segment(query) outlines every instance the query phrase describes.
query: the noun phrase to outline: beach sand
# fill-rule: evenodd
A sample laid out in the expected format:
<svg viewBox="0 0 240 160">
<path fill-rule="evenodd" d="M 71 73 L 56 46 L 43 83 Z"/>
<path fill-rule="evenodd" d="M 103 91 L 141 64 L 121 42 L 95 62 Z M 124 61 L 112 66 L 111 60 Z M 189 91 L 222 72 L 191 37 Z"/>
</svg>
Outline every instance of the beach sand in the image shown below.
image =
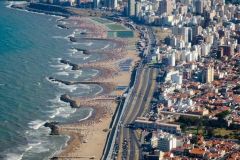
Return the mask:
<svg viewBox="0 0 240 160">
<path fill-rule="evenodd" d="M 108 102 L 107 107 L 108 105 L 108 113 L 105 114 L 100 117 L 89 120 L 87 122 L 80 124 L 65 125 L 61 127 L 61 131 L 60 132 L 64 134 L 70 135 L 72 139 L 71 140 L 68 146 L 63 151 L 59 156 L 59 157 L 63 156 L 64 157 L 81 157 L 83 160 L 85 156 L 86 158 L 84 159 L 90 159 L 88 158 L 95 157 L 96 159 L 100 159 L 102 155 L 103 150 L 109 130 L 109 126 L 111 122 L 112 116 L 115 111 L 116 107 L 116 103 L 113 102 L 111 103 Z"/>
<path fill-rule="evenodd" d="M 131 74 L 132 70 L 139 59 L 137 52 L 134 46 L 136 42 L 137 38 L 136 37 L 131 39 L 114 39 L 110 40 L 114 42 L 119 44 L 115 50 L 104 50 L 103 54 L 107 55 L 107 58 L 94 63 L 80 64 L 79 63 L 80 67 L 86 67 L 97 69 L 100 71 L 98 75 L 90 80 L 93 82 L 95 81 L 103 83 L 103 89 L 107 89 L 102 93 L 94 97 L 70 97 L 71 100 L 75 101 L 77 107 L 91 107 L 93 110 L 91 117 L 85 120 L 71 124 L 58 125 L 59 131 L 60 134 L 69 135 L 71 138 L 68 143 L 68 145 L 54 158 L 59 159 L 89 159 L 94 157 L 96 159 L 101 159 L 102 153 L 105 145 L 106 139 L 110 129 L 109 127 L 113 116 L 117 107 L 117 102 L 115 98 L 122 95 L 125 92 L 122 90 L 116 90 L 116 86 L 128 86 L 130 82 Z M 106 39 L 107 35 L 106 28 L 102 27 L 104 26 L 94 22 L 86 17 L 69 17 L 71 18 L 63 20 L 67 23 L 63 23 L 69 27 L 78 28 L 85 31 L 86 33 L 85 37 L 92 38 L 102 38 Z M 122 71 L 119 66 L 120 63 L 131 58 L 131 65 L 129 71 Z M 101 30 L 101 33 L 97 32 Z M 134 47 L 128 47 L 129 45 Z"/>
</svg>

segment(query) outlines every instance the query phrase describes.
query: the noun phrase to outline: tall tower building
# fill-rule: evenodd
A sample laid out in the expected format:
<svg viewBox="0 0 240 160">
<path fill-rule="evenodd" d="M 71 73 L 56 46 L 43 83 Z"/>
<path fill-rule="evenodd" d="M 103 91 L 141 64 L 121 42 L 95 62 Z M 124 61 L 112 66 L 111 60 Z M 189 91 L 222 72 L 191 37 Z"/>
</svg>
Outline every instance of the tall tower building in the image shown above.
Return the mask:
<svg viewBox="0 0 240 160">
<path fill-rule="evenodd" d="M 77 6 L 80 6 L 81 2 L 81 0 L 76 0 Z"/>
<path fill-rule="evenodd" d="M 113 9 L 117 8 L 117 0 L 106 0 L 106 7 Z"/>
<path fill-rule="evenodd" d="M 214 79 L 214 68 L 212 66 L 208 66 L 203 72 L 202 77 L 203 75 L 202 80 L 203 78 L 203 82 L 207 83 L 211 83 Z"/>
<path fill-rule="evenodd" d="M 165 14 L 170 15 L 171 15 L 173 11 L 175 4 L 175 0 L 160 0 L 159 3 L 159 9 L 158 7 L 159 14 L 167 13 Z"/>
<path fill-rule="evenodd" d="M 111 0 L 113 1 L 112 6 L 114 9 L 118 7 L 118 0 Z"/>
<path fill-rule="evenodd" d="M 93 0 L 93 8 L 99 8 L 100 2 L 100 0 Z"/>
<path fill-rule="evenodd" d="M 135 0 L 128 0 L 128 16 L 131 17 L 135 16 Z"/>
<path fill-rule="evenodd" d="M 176 58 L 175 53 L 173 53 L 169 55 L 169 65 L 171 66 L 175 66 L 176 60 Z"/>
<path fill-rule="evenodd" d="M 196 14 L 202 14 L 203 13 L 204 1 L 205 0 L 196 0 L 195 3 L 195 10 Z"/>
<path fill-rule="evenodd" d="M 138 16 L 141 10 L 141 3 L 140 2 L 136 2 L 135 7 L 135 16 Z"/>
</svg>

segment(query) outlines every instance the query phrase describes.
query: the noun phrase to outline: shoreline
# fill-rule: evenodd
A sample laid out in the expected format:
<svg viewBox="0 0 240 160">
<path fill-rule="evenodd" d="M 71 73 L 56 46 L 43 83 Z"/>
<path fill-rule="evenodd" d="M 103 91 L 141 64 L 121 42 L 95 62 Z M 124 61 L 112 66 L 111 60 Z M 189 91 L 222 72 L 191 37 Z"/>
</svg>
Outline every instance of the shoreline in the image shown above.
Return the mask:
<svg viewBox="0 0 240 160">
<path fill-rule="evenodd" d="M 123 85 L 129 86 L 130 84 L 135 64 L 139 59 L 136 51 L 126 49 L 127 44 L 122 41 L 120 37 L 115 40 L 108 38 L 102 23 L 102 26 L 97 25 L 92 28 L 90 27 L 84 28 L 90 32 L 83 33 L 84 36 L 90 36 L 84 39 L 91 40 L 105 40 L 120 44 L 115 46 L 115 50 L 103 49 L 102 51 L 106 58 L 106 59 L 88 63 L 80 64 L 75 64 L 67 60 L 62 60 L 61 63 L 70 65 L 74 71 L 85 68 L 95 69 L 99 71 L 97 75 L 93 77 L 87 82 L 65 81 L 51 77 L 49 79 L 66 85 L 83 84 L 94 84 L 99 85 L 104 89 L 101 93 L 93 97 L 82 98 L 76 97 L 71 97 L 67 95 L 61 95 L 61 101 L 69 103 L 71 107 L 75 108 L 84 107 L 91 108 L 94 110 L 88 116 L 79 122 L 68 124 L 64 124 L 52 123 L 53 127 L 58 130 L 58 134 L 70 136 L 70 140 L 66 143 L 69 144 L 60 150 L 52 159 L 64 159 L 63 157 L 74 157 L 84 156 L 93 157 L 99 159 L 101 158 L 107 137 L 109 133 L 111 124 L 118 109 L 119 105 L 117 101 L 117 97 L 122 96 L 125 91 L 116 91 L 116 86 Z M 120 70 L 120 60 L 125 60 L 130 58 L 132 59 L 130 71 L 126 72 Z M 104 34 L 94 35 L 97 37 L 93 37 L 92 30 L 100 26 Z M 79 17 L 66 17 L 56 22 L 77 21 Z M 63 29 L 75 28 L 74 24 L 69 22 L 70 26 L 64 25 L 60 27 Z M 86 21 L 88 19 L 87 24 L 94 20 L 84 17 L 76 23 L 78 23 L 82 20 Z M 94 148 L 95 155 L 91 156 L 93 154 L 86 150 L 88 148 Z M 89 54 L 99 54 L 98 52 L 83 50 Z M 75 36 L 72 39 L 68 37 L 73 44 Z M 87 26 L 83 26 L 77 26 L 81 29 Z M 89 139 L 89 134 L 93 139 L 95 140 Z M 50 126 L 45 126 L 50 128 L 53 130 Z"/>
</svg>

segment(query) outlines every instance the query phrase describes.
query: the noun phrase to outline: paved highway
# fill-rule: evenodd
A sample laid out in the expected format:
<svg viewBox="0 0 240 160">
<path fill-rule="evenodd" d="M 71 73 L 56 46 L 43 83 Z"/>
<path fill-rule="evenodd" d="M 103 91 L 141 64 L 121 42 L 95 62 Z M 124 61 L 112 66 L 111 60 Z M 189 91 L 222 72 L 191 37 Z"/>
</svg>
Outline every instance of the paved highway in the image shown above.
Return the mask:
<svg viewBox="0 0 240 160">
<path fill-rule="evenodd" d="M 121 160 L 129 160 L 142 159 L 141 156 L 141 148 L 136 136 L 135 131 L 127 127 L 125 127 L 129 124 L 133 123 L 135 119 L 139 116 L 143 115 L 144 112 L 149 108 L 150 104 L 156 85 L 155 81 L 157 76 L 157 69 L 144 65 L 142 69 L 141 70 L 139 78 L 137 82 L 134 87 L 133 91 L 128 102 L 126 109 L 122 118 L 121 117 L 121 122 L 122 124 L 119 129 L 118 136 L 116 140 L 116 143 L 119 147 L 119 151 L 117 155 L 117 159 Z M 147 50 L 148 55 L 146 55 L 148 60 L 151 53 L 151 43 L 154 43 L 154 37 L 150 35 L 149 40 L 150 38 L 149 44 Z"/>
<path fill-rule="evenodd" d="M 119 112 L 120 117 L 115 119 L 114 123 L 112 130 L 109 135 L 109 136 L 104 152 L 102 159 L 109 159 L 130 160 L 141 159 L 141 151 L 140 145 L 137 139 L 135 131 L 127 127 L 126 126 L 134 121 L 137 117 L 142 115 L 149 107 L 152 96 L 156 87 L 155 81 L 157 76 L 157 69 L 149 67 L 148 65 L 143 63 L 151 59 L 151 54 L 152 44 L 155 44 L 155 38 L 151 29 L 149 27 L 147 34 L 149 41 L 146 51 L 145 60 L 143 59 L 139 65 L 136 77 L 136 80 L 134 85 L 125 101 L 123 108 L 123 112 Z"/>
</svg>

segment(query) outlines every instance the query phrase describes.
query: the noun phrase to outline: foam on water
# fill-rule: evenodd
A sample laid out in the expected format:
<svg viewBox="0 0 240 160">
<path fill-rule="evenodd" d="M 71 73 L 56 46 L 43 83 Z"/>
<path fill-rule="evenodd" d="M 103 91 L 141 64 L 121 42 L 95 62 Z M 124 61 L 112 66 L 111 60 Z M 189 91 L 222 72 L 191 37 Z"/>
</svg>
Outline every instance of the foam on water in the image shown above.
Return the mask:
<svg viewBox="0 0 240 160">
<path fill-rule="evenodd" d="M 83 45 L 88 46 L 89 46 L 89 47 L 93 45 L 93 42 L 75 42 L 75 44 Z"/>
<path fill-rule="evenodd" d="M 77 90 L 78 86 L 76 85 L 67 85 L 61 83 L 59 84 L 59 88 L 60 88 L 64 90 L 69 90 L 67 91 L 72 92 L 76 90 Z"/>
<path fill-rule="evenodd" d="M 12 4 L 13 5 L 22 4 L 26 4 L 26 1 L 9 1 L 11 2 L 6 2 L 6 7 L 11 9 Z"/>
<path fill-rule="evenodd" d="M 44 127 L 42 126 L 47 122 L 45 121 L 39 120 L 35 120 L 33 121 L 32 121 L 28 123 L 30 128 L 34 129 L 35 130 L 39 129 L 40 127 Z"/>
<path fill-rule="evenodd" d="M 76 109 L 71 108 L 71 106 L 67 103 L 60 100 L 60 96 L 62 95 L 57 95 L 56 98 L 49 100 L 49 103 L 50 101 L 52 105 L 49 106 L 49 108 L 53 108 L 49 117 L 52 119 L 58 116 L 59 117 L 66 118 L 70 116 L 72 114 L 76 112 Z"/>
<path fill-rule="evenodd" d="M 72 53 L 70 54 L 74 54 L 78 52 L 78 50 L 76 49 L 70 49 L 68 50 Z"/>
<path fill-rule="evenodd" d="M 82 121 L 86 120 L 91 117 L 94 110 L 91 108 L 88 115 L 84 118 L 79 120 L 79 122 Z"/>
<path fill-rule="evenodd" d="M 18 143 L 12 142 L 6 142 L 9 143 L 13 143 L 13 147 L 8 150 L 4 151 L 4 157 L 6 154 L 6 160 L 34 159 L 34 157 L 39 157 L 43 159 L 51 155 L 58 150 L 61 145 L 67 144 L 65 140 L 59 136 L 49 136 L 50 129 L 43 126 L 47 121 L 53 121 L 57 120 L 65 122 L 69 116 L 73 115 L 73 119 L 77 118 L 79 121 L 78 112 L 74 114 L 77 110 L 70 107 L 68 103 L 62 102 L 60 99 L 60 95 L 69 92 L 74 92 L 73 94 L 87 94 L 92 92 L 91 85 L 77 84 L 79 85 L 66 85 L 62 83 L 50 81 L 48 78 L 47 80 L 55 85 L 56 88 L 62 88 L 57 90 L 51 90 L 51 87 L 46 87 L 47 86 L 45 83 L 39 82 L 39 78 L 36 78 L 33 83 L 35 87 L 34 89 L 38 89 L 40 94 L 45 93 L 47 96 L 41 96 L 42 99 L 38 98 L 37 104 L 43 104 L 42 111 L 46 110 L 45 114 L 35 112 L 34 116 L 26 120 L 25 125 L 21 124 L 22 128 L 16 133 L 20 133 L 24 140 Z M 48 27 L 46 24 L 47 28 L 54 28 L 49 30 L 49 36 L 55 39 L 64 39 L 62 40 L 54 40 L 50 38 L 49 42 L 44 39 L 43 43 L 39 38 L 37 43 L 33 44 L 44 44 L 42 48 L 46 48 L 44 49 L 38 48 L 39 52 L 30 52 L 32 53 L 36 53 L 36 57 L 40 54 L 44 59 L 36 59 L 41 60 L 41 64 L 49 63 L 46 66 L 54 68 L 49 70 L 49 72 L 44 72 L 45 76 L 53 75 L 54 74 L 68 76 L 70 75 L 70 78 L 79 78 L 82 74 L 82 70 L 72 71 L 70 65 L 60 63 L 61 58 L 52 58 L 55 56 L 57 57 L 62 55 L 66 58 L 65 54 L 68 47 L 75 47 L 67 43 L 66 47 L 64 46 L 66 43 L 65 39 L 69 40 L 69 36 L 75 37 L 76 35 L 81 33 L 81 30 L 75 29 L 72 34 L 71 34 L 66 37 L 62 35 L 61 37 L 62 33 L 58 34 L 58 32 L 63 32 L 55 27 Z M 44 22 L 51 24 L 55 19 L 51 17 L 47 17 L 41 24 Z M 86 117 L 80 120 L 80 121 L 90 118 L 94 110 L 90 110 L 90 111 Z M 86 55 L 81 54 L 75 49 L 71 49 L 72 54 L 78 53 L 75 55 L 86 56 Z M 64 92 L 56 94 L 60 94 L 55 98 L 47 101 L 48 98 L 54 96 L 55 92 Z M 35 23 L 40 22 L 37 18 L 39 17 L 43 18 L 44 16 L 32 15 L 37 17 L 33 19 Z M 58 16 L 53 16 L 58 18 L 59 23 L 67 24 L 63 21 L 59 21 L 64 17 Z M 85 43 L 84 44 L 89 47 L 93 46 L 93 42 Z M 31 110 L 35 109 L 34 106 L 38 106 L 33 103 L 32 107 L 24 108 L 25 109 L 31 108 Z M 45 15 L 44 13 L 31 12 L 31 13 Z M 34 27 L 33 32 L 34 34 L 37 27 Z M 55 42 L 57 47 L 50 47 L 56 45 L 51 42 Z M 11 2 L 8 7 L 15 3 Z M 89 58 L 89 56 L 84 58 L 85 60 Z M 0 86 L 4 86 L 6 84 L 0 84 Z M 35 36 L 32 41 L 35 42 Z M 31 46 L 30 49 L 35 47 L 36 46 Z M 13 140 L 15 141 L 19 140 L 17 138 Z M 1 87 L 1 90 L 5 88 L 6 87 Z M 82 58 L 78 60 L 82 62 Z M 28 56 L 27 53 L 23 55 Z M 29 94 L 31 98 L 31 91 Z M 21 14 L 25 14 L 22 11 Z M 49 44 L 50 48 L 47 48 Z M 47 95 L 46 93 L 52 93 Z M 49 89 L 44 89 L 45 87 Z M 51 23 L 48 21 L 52 21 Z M 46 92 L 42 92 L 46 90 Z"/>
<path fill-rule="evenodd" d="M 56 75 L 63 76 L 69 76 L 69 73 L 65 71 L 61 72 L 57 72 Z"/>
<path fill-rule="evenodd" d="M 110 44 L 108 44 L 101 49 L 106 49 L 111 46 L 110 45 Z"/>
<path fill-rule="evenodd" d="M 103 88 L 100 86 L 99 85 L 100 89 L 99 91 L 94 94 L 97 95 L 103 92 Z"/>
<path fill-rule="evenodd" d="M 57 68 L 59 71 L 68 70 L 72 68 L 71 66 L 67 64 L 64 64 L 60 63 L 62 64 L 50 65 L 50 66 L 54 68 Z"/>
<path fill-rule="evenodd" d="M 22 160 L 23 154 L 9 153 L 7 153 L 6 156 L 5 160 Z"/>
<path fill-rule="evenodd" d="M 75 79 L 79 78 L 82 74 L 82 70 L 78 70 L 74 72 L 74 77 Z"/>
<path fill-rule="evenodd" d="M 99 74 L 99 70 L 93 69 L 95 73 L 91 75 L 93 77 Z"/>
<path fill-rule="evenodd" d="M 15 153 L 11 152 L 13 153 L 8 153 L 6 154 L 4 159 L 7 160 L 22 160 L 25 154 L 33 149 L 34 149 L 35 146 L 40 145 L 41 145 L 41 142 L 37 142 L 39 143 L 30 143 L 24 146 L 18 147 L 18 152 L 22 152 L 20 153 Z"/>
<path fill-rule="evenodd" d="M 47 78 L 46 76 L 46 80 L 53 84 L 57 84 L 60 89 L 67 90 L 70 92 L 71 92 L 75 91 L 78 87 L 78 85 L 66 85 L 60 82 L 49 80 L 48 76 Z"/>
<path fill-rule="evenodd" d="M 56 117 L 56 116 L 60 114 L 60 111 L 58 107 L 56 110 L 51 111 L 52 113 L 52 115 L 48 116 L 52 119 Z"/>
<path fill-rule="evenodd" d="M 50 129 L 45 127 L 40 127 L 37 129 L 31 129 L 26 131 L 25 134 L 26 137 L 28 141 L 27 147 L 26 145 L 25 150 L 22 155 L 24 156 L 22 157 L 29 155 L 30 153 L 30 155 L 34 153 L 39 153 L 48 152 L 49 150 L 49 146 L 52 145 L 51 142 L 48 141 L 48 139 L 47 135 L 49 135 L 50 131 Z M 19 147 L 19 149 L 20 151 L 22 147 Z"/>
<path fill-rule="evenodd" d="M 69 39 L 63 36 L 52 36 L 53 39 Z"/>
<path fill-rule="evenodd" d="M 36 144 L 33 145 L 35 146 L 32 146 L 32 148 L 31 152 L 36 153 L 48 152 L 49 150 L 50 149 L 46 148 L 47 142 L 45 142 L 45 145 L 40 142 Z"/>
<path fill-rule="evenodd" d="M 49 99 L 48 102 L 50 102 L 54 104 L 57 104 L 62 102 L 63 103 L 68 104 L 60 100 L 61 94 L 61 93 L 57 95 L 56 96 L 54 99 Z"/>
<path fill-rule="evenodd" d="M 75 37 L 75 35 L 80 31 L 77 29 L 75 29 L 71 34 L 67 36 L 67 38 L 71 37 Z"/>
<path fill-rule="evenodd" d="M 86 60 L 90 58 L 92 56 L 87 56 L 82 58 L 84 59 L 82 60 Z"/>
<path fill-rule="evenodd" d="M 65 106 L 58 105 L 54 106 L 48 106 L 51 108 L 56 108 L 50 112 L 52 112 L 52 113 L 49 117 L 52 119 L 56 118 L 54 117 L 59 117 L 66 118 L 70 116 L 72 114 L 76 112 L 76 109 L 71 108 L 70 106 L 65 104 Z"/>
<path fill-rule="evenodd" d="M 59 61 L 62 60 L 62 58 L 58 57 L 56 58 L 52 58 L 53 61 L 61 62 Z"/>
</svg>

